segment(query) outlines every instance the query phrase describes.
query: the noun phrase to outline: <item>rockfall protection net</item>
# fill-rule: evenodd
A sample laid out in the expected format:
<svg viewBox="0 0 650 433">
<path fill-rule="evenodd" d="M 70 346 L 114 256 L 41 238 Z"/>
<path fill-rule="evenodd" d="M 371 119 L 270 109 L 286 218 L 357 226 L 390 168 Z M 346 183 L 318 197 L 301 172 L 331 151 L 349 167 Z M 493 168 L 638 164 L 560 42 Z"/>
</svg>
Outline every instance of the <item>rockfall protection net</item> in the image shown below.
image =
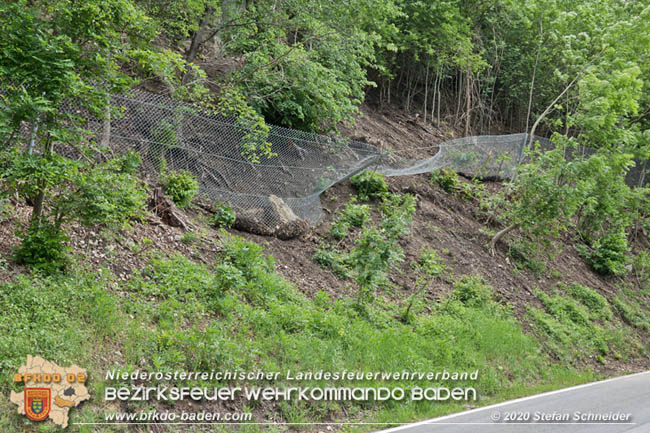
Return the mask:
<svg viewBox="0 0 650 433">
<path fill-rule="evenodd" d="M 528 133 L 494 136 L 478 136 L 455 139 L 430 147 L 439 149 L 434 156 L 423 160 L 406 159 L 393 152 L 363 142 L 304 132 L 273 126 L 267 139 L 276 155 L 270 158 L 262 156 L 260 163 L 253 163 L 242 156 L 242 146 L 249 138 L 250 129 L 237 123 L 236 119 L 209 112 L 167 97 L 142 91 L 134 91 L 128 96 L 113 96 L 112 104 L 121 108 L 123 115 L 113 117 L 108 131 L 105 122 L 78 110 L 79 115 L 88 119 L 87 129 L 94 135 L 97 142 L 109 137 L 110 147 L 115 153 L 134 150 L 142 155 L 144 173 L 153 181 L 157 177 L 163 158 L 169 170 L 188 170 L 200 181 L 200 195 L 205 198 L 230 204 L 237 212 L 251 214 L 254 220 L 272 229 L 282 222 L 278 210 L 278 204 L 284 202 L 296 216 L 313 225 L 323 216 L 319 195 L 329 187 L 367 168 L 371 168 L 390 176 L 411 175 L 430 172 L 440 167 L 451 167 L 464 174 L 484 178 L 511 179 L 517 165 L 521 160 Z M 548 140 L 540 139 L 546 147 L 551 144 Z M 68 149 L 67 156 L 73 156 L 73 150 Z"/>
<path fill-rule="evenodd" d="M 390 176 L 408 175 L 428 172 L 448 165 L 463 173 L 472 174 L 480 172 L 481 176 L 505 178 L 511 177 L 522 151 L 527 135 L 483 136 L 456 139 L 430 147 L 438 150 L 434 157 L 416 161 L 403 158 L 397 153 L 382 150 L 368 143 L 299 131 L 275 126 L 271 127 L 267 140 L 276 156 L 269 158 L 262 156 L 259 163 L 252 163 L 242 155 L 242 146 L 249 137 L 249 128 L 238 124 L 236 119 L 202 110 L 167 97 L 142 91 L 134 91 L 128 96 L 113 96 L 112 103 L 122 109 L 122 116 L 112 118 L 108 132 L 102 120 L 88 116 L 87 129 L 93 133 L 98 143 L 108 133 L 111 150 L 118 152 L 134 150 L 141 154 L 146 175 L 155 181 L 164 158 L 168 170 L 188 170 L 200 181 L 200 195 L 208 199 L 230 204 L 236 211 L 254 213 L 256 219 L 270 227 L 278 225 L 277 198 L 284 202 L 296 216 L 312 224 L 317 223 L 323 215 L 319 195 L 329 187 L 367 168 L 371 168 Z"/>
</svg>

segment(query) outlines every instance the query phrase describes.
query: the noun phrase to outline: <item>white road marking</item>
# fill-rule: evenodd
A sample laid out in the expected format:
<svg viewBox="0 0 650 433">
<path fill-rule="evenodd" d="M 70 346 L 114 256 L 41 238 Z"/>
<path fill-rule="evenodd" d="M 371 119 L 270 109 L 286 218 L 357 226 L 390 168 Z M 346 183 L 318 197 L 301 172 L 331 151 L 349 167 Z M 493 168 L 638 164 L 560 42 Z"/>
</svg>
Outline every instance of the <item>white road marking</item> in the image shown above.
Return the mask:
<svg viewBox="0 0 650 433">
<path fill-rule="evenodd" d="M 439 417 L 393 428 L 380 431 L 376 433 L 390 433 L 412 428 L 417 426 L 434 424 L 444 420 L 448 420 L 452 418 L 496 408 L 512 404 L 526 401 L 538 398 L 562 393 L 574 390 L 590 387 L 596 385 L 633 377 L 641 375 L 650 374 L 650 371 L 643 372 L 627 375 L 617 377 L 595 382 L 593 382 L 534 395 L 520 398 L 470 410 Z"/>
</svg>

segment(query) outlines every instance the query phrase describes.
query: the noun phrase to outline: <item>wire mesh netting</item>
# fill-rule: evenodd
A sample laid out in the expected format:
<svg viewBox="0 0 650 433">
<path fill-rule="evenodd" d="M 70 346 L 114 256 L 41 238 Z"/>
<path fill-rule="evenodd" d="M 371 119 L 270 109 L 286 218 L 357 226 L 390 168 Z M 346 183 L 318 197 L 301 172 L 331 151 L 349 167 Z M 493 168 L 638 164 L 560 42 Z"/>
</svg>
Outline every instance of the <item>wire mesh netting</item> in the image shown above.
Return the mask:
<svg viewBox="0 0 650 433">
<path fill-rule="evenodd" d="M 242 151 L 250 137 L 250 129 L 238 123 L 236 118 L 223 116 L 167 97 L 142 91 L 135 91 L 128 95 L 113 96 L 111 103 L 121 111 L 121 116 L 114 116 L 109 123 L 72 106 L 68 107 L 88 121 L 86 127 L 95 140 L 107 144 L 113 152 L 137 151 L 141 155 L 146 176 L 155 181 L 163 164 L 168 170 L 189 170 L 200 182 L 200 193 L 204 198 L 230 204 L 238 212 L 253 215 L 256 222 L 266 226 L 271 232 L 287 219 L 298 218 L 314 225 L 323 217 L 320 194 L 331 186 L 367 168 L 371 168 L 390 176 L 414 175 L 449 166 L 466 175 L 503 179 L 511 178 L 520 162 L 529 136 L 525 133 L 495 136 L 477 136 L 455 139 L 436 145 L 438 151 L 433 157 L 417 160 L 402 158 L 398 154 L 382 150 L 368 143 L 272 126 L 267 138 L 275 156 L 262 158 L 257 164 L 243 156 Z M 638 168 L 628 175 L 630 184 L 637 185 L 643 169 Z M 57 149 L 71 158 L 77 156 L 73 146 Z M 553 145 L 549 140 L 537 138 L 545 148 Z"/>
<path fill-rule="evenodd" d="M 97 142 L 104 135 L 108 134 L 111 149 L 116 152 L 135 150 L 142 156 L 144 172 L 155 181 L 163 160 L 168 170 L 188 170 L 200 181 L 200 194 L 207 198 L 230 204 L 236 211 L 254 213 L 259 222 L 272 228 L 282 223 L 276 203 L 281 202 L 298 218 L 314 225 L 323 217 L 319 195 L 331 186 L 369 167 L 391 176 L 425 173 L 444 166 L 452 166 L 459 171 L 471 174 L 478 172 L 485 176 L 507 178 L 512 175 L 526 139 L 526 134 L 461 138 L 440 144 L 436 156 L 423 160 L 410 160 L 363 142 L 272 126 L 267 138 L 275 155 L 269 158 L 262 156 L 260 163 L 253 163 L 242 155 L 242 150 L 251 130 L 238 124 L 236 119 L 209 112 L 167 97 L 142 91 L 136 91 L 128 96 L 114 96 L 111 103 L 121 108 L 121 115 L 113 118 L 108 129 L 103 120 L 88 116 L 87 128 L 95 134 Z"/>
<path fill-rule="evenodd" d="M 427 173 L 439 168 L 450 167 L 461 173 L 468 175 L 478 175 L 483 178 L 493 178 L 506 179 L 511 178 L 521 157 L 528 135 L 523 133 L 517 134 L 490 136 L 474 136 L 455 139 L 438 144 L 438 152 L 432 157 L 421 160 L 403 159 L 386 152 L 380 157 L 383 163 L 378 166 L 378 171 L 382 172 L 389 176 L 400 176 Z"/>
</svg>

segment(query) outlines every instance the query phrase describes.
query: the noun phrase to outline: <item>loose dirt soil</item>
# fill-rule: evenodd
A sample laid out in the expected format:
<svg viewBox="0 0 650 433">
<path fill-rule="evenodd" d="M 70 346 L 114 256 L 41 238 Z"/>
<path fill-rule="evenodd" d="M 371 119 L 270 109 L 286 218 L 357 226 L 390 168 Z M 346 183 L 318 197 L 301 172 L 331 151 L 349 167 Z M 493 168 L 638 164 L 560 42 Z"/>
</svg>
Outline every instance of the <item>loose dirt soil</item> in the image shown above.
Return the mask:
<svg viewBox="0 0 650 433">
<path fill-rule="evenodd" d="M 448 271 L 430 287 L 424 297 L 432 303 L 446 297 L 459 275 L 480 274 L 493 286 L 500 301 L 510 305 L 527 330 L 526 307 L 541 305 L 534 293 L 536 289 L 550 292 L 560 283 L 580 283 L 595 289 L 604 296 L 611 300 L 622 286 L 635 286 L 633 279 L 606 278 L 594 273 L 578 254 L 569 238 L 557 243 L 555 257 L 547 262 L 547 271 L 538 278 L 533 272 L 517 266 L 508 256 L 508 243 L 516 240 L 518 233 L 512 233 L 498 247 L 494 257 L 488 249 L 489 231 L 495 232 L 501 227 L 489 224 L 476 199 L 464 199 L 429 183 L 429 175 L 422 175 L 388 178 L 389 187 L 394 192 L 409 193 L 417 195 L 417 209 L 410 234 L 399 242 L 406 256 L 401 268 L 391 274 L 392 285 L 380 294 L 398 303 L 405 300 L 414 292 L 415 278 L 409 266 L 417 257 L 424 246 L 435 249 L 448 267 Z M 193 260 L 207 264 L 214 263 L 222 233 L 207 227 L 204 210 L 196 208 L 188 213 L 195 227 L 193 234 L 186 234 L 180 229 L 164 225 L 157 217 L 149 215 L 144 222 L 134 221 L 129 229 L 119 231 L 88 229 L 75 224 L 67 228 L 74 259 L 93 268 L 106 267 L 119 279 L 127 279 L 130 274 L 144 267 L 153 250 L 167 255 L 181 254 Z M 327 240 L 329 227 L 339 211 L 355 193 L 347 181 L 328 189 L 321 197 L 326 218 L 300 238 L 287 241 L 231 230 L 231 234 L 241 236 L 266 246 L 267 252 L 275 257 L 277 271 L 309 297 L 323 290 L 335 297 L 352 296 L 357 288 L 352 280 L 340 280 L 331 271 L 323 269 L 311 259 L 321 243 Z M 434 155 L 437 150 L 436 144 L 459 135 L 455 131 L 421 124 L 417 118 L 398 112 L 382 111 L 364 106 L 362 116 L 354 126 L 340 128 L 345 135 L 398 151 L 406 157 L 422 158 Z M 27 270 L 12 261 L 11 252 L 18 242 L 16 231 L 27 224 L 31 207 L 18 203 L 14 208 L 14 213 L 0 222 L 0 281 L 6 281 Z M 603 364 L 593 361 L 593 367 L 603 372 L 634 371 L 648 367 L 641 361 L 623 362 L 608 356 Z M 650 242 L 642 235 L 632 247 L 637 250 L 650 248 Z M 494 192 L 503 187 L 500 183 L 484 183 L 485 190 Z M 650 335 L 644 334 L 639 337 L 649 339 Z"/>
</svg>

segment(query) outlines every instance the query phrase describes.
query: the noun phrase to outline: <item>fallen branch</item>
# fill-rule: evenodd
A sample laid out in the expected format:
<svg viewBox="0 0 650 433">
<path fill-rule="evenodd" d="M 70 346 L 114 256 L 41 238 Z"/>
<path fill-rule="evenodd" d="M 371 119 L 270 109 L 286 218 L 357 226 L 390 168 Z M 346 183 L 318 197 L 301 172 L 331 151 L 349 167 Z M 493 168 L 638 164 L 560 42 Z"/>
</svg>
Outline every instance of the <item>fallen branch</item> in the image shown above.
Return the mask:
<svg viewBox="0 0 650 433">
<path fill-rule="evenodd" d="M 490 243 L 490 249 L 493 256 L 494 256 L 496 243 L 505 235 L 519 226 L 517 225 L 519 224 L 513 223 L 502 230 L 495 234 Z"/>
</svg>

